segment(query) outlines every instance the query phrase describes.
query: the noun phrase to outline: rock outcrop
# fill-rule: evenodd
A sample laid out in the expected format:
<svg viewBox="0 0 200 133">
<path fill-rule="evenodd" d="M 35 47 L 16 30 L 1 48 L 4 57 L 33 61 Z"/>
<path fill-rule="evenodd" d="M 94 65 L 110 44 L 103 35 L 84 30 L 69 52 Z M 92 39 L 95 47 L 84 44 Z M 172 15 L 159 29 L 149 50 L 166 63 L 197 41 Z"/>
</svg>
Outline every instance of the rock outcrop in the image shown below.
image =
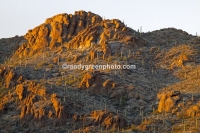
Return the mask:
<svg viewBox="0 0 200 133">
<path fill-rule="evenodd" d="M 122 95 L 124 95 L 126 93 L 125 89 L 121 88 L 114 79 L 111 79 L 107 77 L 104 73 L 100 73 L 100 71 L 95 71 L 92 73 L 90 72 L 86 73 L 82 79 L 82 80 L 79 84 L 79 88 L 82 89 L 90 89 L 88 90 L 96 94 L 102 94 L 106 96 L 108 96 L 113 99 L 120 99 Z"/>
<path fill-rule="evenodd" d="M 96 127 L 97 126 L 100 124 L 106 128 L 107 129 L 113 129 L 111 128 L 116 129 L 122 129 L 126 126 L 127 122 L 126 121 L 123 117 L 111 112 L 99 110 L 100 111 L 95 111 L 90 114 L 90 116 L 94 119 L 93 123 Z"/>
<path fill-rule="evenodd" d="M 0 63 L 7 62 L 8 62 L 9 59 L 22 44 L 26 42 L 26 40 L 23 36 L 19 36 L 15 35 L 17 36 L 9 38 L 4 38 L 0 39 L 0 48 L 1 46 L 0 53 Z"/>
<path fill-rule="evenodd" d="M 22 99 L 23 100 L 25 94 L 25 90 L 23 84 L 20 84 L 16 86 L 16 92 L 21 102 Z"/>
<path fill-rule="evenodd" d="M 94 82 L 94 75 L 91 73 L 86 73 L 83 78 L 80 84 L 79 83 L 79 88 L 81 88 L 85 89 L 91 86 L 92 82 Z"/>
<path fill-rule="evenodd" d="M 57 117 L 59 117 L 60 119 L 62 112 L 62 108 L 60 100 L 58 99 L 56 94 L 52 94 L 51 97 L 51 101 L 55 110 L 56 113 L 55 113 Z"/>
<path fill-rule="evenodd" d="M 189 117 L 196 117 L 200 116 L 199 80 L 200 59 L 198 55 L 199 51 L 199 37 L 190 35 L 183 31 L 172 28 L 164 29 L 147 33 L 138 32 L 128 27 L 124 23 L 117 19 L 103 19 L 98 15 L 90 12 L 78 11 L 73 14 L 75 15 L 65 13 L 57 15 L 47 19 L 44 23 L 30 30 L 22 37 L 17 37 L 6 39 L 0 39 L 0 62 L 5 61 L 0 68 L 0 128 L 1 132 L 14 132 L 73 132 L 75 133 L 84 132 L 124 132 L 135 129 L 139 132 L 171 132 L 171 129 L 176 130 L 176 127 L 180 128 L 180 118 L 187 122 Z M 132 69 L 120 69 L 119 65 L 126 65 L 131 65 Z M 3 56 L 9 56 L 14 55 L 10 59 Z M 111 66 L 117 64 L 117 69 Z M 192 130 L 195 124 L 190 124 Z M 88 67 L 92 65 L 97 65 L 93 68 Z M 79 65 L 86 67 L 80 69 Z M 68 64 L 68 68 L 63 68 Z M 96 68 L 98 66 L 102 68 Z"/>
<path fill-rule="evenodd" d="M 0 78 L 2 78 L 4 82 L 4 87 L 8 89 L 13 87 L 17 84 L 15 83 L 21 83 L 23 80 L 23 76 L 21 75 L 16 74 L 13 69 L 13 68 L 0 67 Z"/>
<path fill-rule="evenodd" d="M 15 53 L 19 57 L 30 55 L 31 56 L 37 53 L 46 51 L 50 49 L 52 50 L 57 48 L 62 45 L 68 49 L 83 49 L 91 47 L 98 44 L 102 44 L 104 48 L 104 58 L 107 58 L 111 53 L 111 49 L 108 48 L 110 46 L 104 47 L 104 44 L 107 44 L 110 40 L 110 42 L 115 41 L 120 42 L 124 44 L 132 46 L 138 45 L 142 45 L 146 42 L 140 38 L 140 39 L 134 35 L 134 31 L 127 27 L 121 21 L 116 19 L 110 20 L 103 20 L 100 16 L 90 12 L 81 11 L 77 11 L 74 15 L 70 14 L 65 14 L 67 13 L 57 15 L 47 19 L 44 23 L 37 27 L 33 29 L 28 31 L 28 33 L 23 37 L 28 41 L 23 43 Z"/>
<path fill-rule="evenodd" d="M 73 14 L 75 15 L 63 13 L 65 14 L 59 14 L 51 18 L 48 18 L 44 23 L 37 27 L 33 29 L 28 31 L 28 32 L 24 37 L 27 41 L 28 42 L 23 43 L 20 47 L 16 52 L 17 55 L 32 55 L 40 51 L 45 51 L 48 46 L 51 50 L 59 46 L 63 45 L 64 42 L 68 42 L 70 40 L 80 32 L 84 29 L 102 21 L 102 18 L 94 13 L 82 11 L 78 11 Z M 89 36 L 91 37 L 87 37 L 87 41 L 92 41 L 92 35 Z"/>
<path fill-rule="evenodd" d="M 165 93 L 161 93 L 157 95 L 157 96 L 160 101 L 159 100 L 158 111 L 161 112 L 171 112 L 174 107 L 176 106 L 178 101 L 180 101 L 180 92 L 178 91 L 169 91 Z"/>
</svg>

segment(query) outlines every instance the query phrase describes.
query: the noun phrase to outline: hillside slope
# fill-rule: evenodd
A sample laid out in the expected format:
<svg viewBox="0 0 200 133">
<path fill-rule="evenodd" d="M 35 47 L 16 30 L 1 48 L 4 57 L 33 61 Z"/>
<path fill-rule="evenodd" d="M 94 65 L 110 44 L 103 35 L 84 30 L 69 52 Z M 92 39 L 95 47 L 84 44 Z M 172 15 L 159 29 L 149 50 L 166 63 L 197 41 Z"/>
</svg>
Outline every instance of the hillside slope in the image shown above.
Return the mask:
<svg viewBox="0 0 200 133">
<path fill-rule="evenodd" d="M 199 108 L 200 93 L 199 89 L 199 54 L 200 38 L 195 36 L 190 35 L 186 32 L 173 28 L 167 28 L 147 33 L 139 33 L 128 27 L 118 19 L 104 20 L 98 15 L 91 12 L 78 11 L 73 14 L 59 14 L 47 19 L 44 23 L 30 30 L 22 37 L 17 37 L 6 39 L 1 39 L 0 44 L 2 48 L 0 52 L 1 57 L 0 76 L 0 131 L 3 132 L 75 132 L 86 132 L 90 133 L 103 132 L 174 132 L 178 133 L 184 131 L 199 132 L 198 118 L 200 113 Z M 136 65 L 135 69 L 64 69 L 62 64 L 75 65 Z"/>
</svg>

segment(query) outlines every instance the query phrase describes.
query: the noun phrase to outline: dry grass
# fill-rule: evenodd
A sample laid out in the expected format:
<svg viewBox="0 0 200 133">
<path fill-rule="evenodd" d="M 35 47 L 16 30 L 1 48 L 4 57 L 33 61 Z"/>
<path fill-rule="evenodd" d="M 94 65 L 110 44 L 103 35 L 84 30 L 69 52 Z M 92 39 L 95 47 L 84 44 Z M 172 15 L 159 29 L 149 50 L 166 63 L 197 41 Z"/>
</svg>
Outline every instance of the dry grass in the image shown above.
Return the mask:
<svg viewBox="0 0 200 133">
<path fill-rule="evenodd" d="M 183 45 L 185 44 L 177 46 L 176 46 L 172 48 L 168 51 L 166 52 L 162 52 L 157 55 L 155 59 L 158 59 L 160 55 L 161 56 L 165 56 L 161 58 L 157 64 L 159 66 L 162 68 L 167 69 L 172 69 L 177 67 L 178 68 L 183 68 L 184 66 L 184 62 L 188 61 L 192 61 L 191 58 L 193 56 L 197 54 L 197 51 L 190 46 L 188 45 Z"/>
<path fill-rule="evenodd" d="M 72 85 L 79 82 L 81 80 L 79 78 L 75 77 L 71 77 L 66 80 L 66 84 L 71 85 Z"/>
<path fill-rule="evenodd" d="M 173 74 L 173 75 L 181 80 L 181 81 L 178 82 L 169 86 L 163 89 L 172 90 L 178 90 L 185 93 L 200 93 L 200 90 L 197 88 L 200 88 L 200 65 L 196 65 L 198 66 L 186 67 L 185 68 L 175 71 Z"/>
</svg>

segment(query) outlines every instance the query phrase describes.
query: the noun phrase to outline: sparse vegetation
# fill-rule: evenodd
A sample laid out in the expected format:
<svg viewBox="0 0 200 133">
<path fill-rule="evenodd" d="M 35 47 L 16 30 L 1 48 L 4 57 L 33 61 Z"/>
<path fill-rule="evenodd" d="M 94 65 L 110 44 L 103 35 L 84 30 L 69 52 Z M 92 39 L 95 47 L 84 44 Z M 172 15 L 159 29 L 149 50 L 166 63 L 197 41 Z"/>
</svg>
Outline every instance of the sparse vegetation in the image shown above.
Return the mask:
<svg viewBox="0 0 200 133">
<path fill-rule="evenodd" d="M 2 86 L 0 86 L 0 100 L 1 100 L 8 90 L 4 87 Z"/>
<path fill-rule="evenodd" d="M 37 65 L 38 68 L 42 68 L 40 67 L 45 66 L 49 64 L 45 61 L 41 61 L 43 62 L 39 62 Z"/>
<path fill-rule="evenodd" d="M 0 39 L 0 45 L 2 46 L 0 50 L 0 59 L 1 63 L 0 70 L 0 131 L 2 128 L 6 132 L 109 132 L 177 132 L 198 131 L 199 127 L 198 117 L 200 113 L 200 89 L 199 91 L 200 83 L 199 72 L 200 68 L 199 61 L 199 46 L 198 40 L 194 41 L 195 37 L 184 32 L 173 28 L 163 29 L 147 33 L 137 32 L 127 27 L 118 20 L 105 20 L 103 23 L 100 17 L 96 14 L 80 11 L 76 13 L 75 17 L 80 19 L 70 19 L 73 15 L 59 14 L 51 18 L 47 19 L 45 23 L 29 31 L 26 35 L 26 41 L 22 37 L 18 37 L 6 39 Z M 132 70 L 111 69 L 101 70 L 83 70 L 63 69 L 62 64 L 67 62 L 69 64 L 75 64 L 82 63 L 82 65 L 98 64 L 103 65 L 107 64 L 136 65 L 136 69 Z M 65 29 L 67 23 L 74 24 L 74 29 L 69 28 Z M 88 19 L 82 19 L 82 15 L 86 15 Z M 8 129 L 10 124 L 13 129 Z M 14 46 L 20 46 L 15 49 Z M 31 127 L 39 127 L 36 129 Z"/>
<path fill-rule="evenodd" d="M 71 57 L 67 57 L 66 60 L 66 62 L 71 62 L 72 60 L 72 58 Z"/>
<path fill-rule="evenodd" d="M 56 85 L 59 86 L 61 86 L 62 85 L 64 81 L 60 78 L 56 81 Z"/>
<path fill-rule="evenodd" d="M 48 67 L 52 69 L 53 68 L 53 64 L 49 64 Z"/>
<path fill-rule="evenodd" d="M 112 62 L 114 59 L 114 57 L 113 56 L 109 56 L 107 60 L 108 62 Z"/>
</svg>

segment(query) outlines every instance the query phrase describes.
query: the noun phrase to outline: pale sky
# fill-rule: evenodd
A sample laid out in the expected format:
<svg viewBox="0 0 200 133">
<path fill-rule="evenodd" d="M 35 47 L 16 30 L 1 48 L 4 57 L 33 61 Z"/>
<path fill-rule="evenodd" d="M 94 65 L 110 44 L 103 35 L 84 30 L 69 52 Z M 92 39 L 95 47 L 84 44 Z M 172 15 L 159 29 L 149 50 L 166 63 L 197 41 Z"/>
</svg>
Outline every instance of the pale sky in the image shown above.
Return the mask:
<svg viewBox="0 0 200 133">
<path fill-rule="evenodd" d="M 106 19 L 111 19 L 115 18 L 119 19 L 124 22 L 130 27 L 136 30 L 142 26 L 142 30 L 145 32 L 157 30 L 164 28 L 172 27 L 183 30 L 191 34 L 196 35 L 196 31 L 199 36 L 200 34 L 200 0 L 122 0 L 83 0 L 26 0 L 0 0 L 0 38 L 12 37 L 16 35 L 23 35 L 30 29 L 32 29 L 37 26 L 44 22 L 48 18 L 60 13 L 70 13 L 74 14 L 75 11 L 81 10 L 90 11 L 97 14 L 101 16 L 105 16 Z"/>
</svg>

